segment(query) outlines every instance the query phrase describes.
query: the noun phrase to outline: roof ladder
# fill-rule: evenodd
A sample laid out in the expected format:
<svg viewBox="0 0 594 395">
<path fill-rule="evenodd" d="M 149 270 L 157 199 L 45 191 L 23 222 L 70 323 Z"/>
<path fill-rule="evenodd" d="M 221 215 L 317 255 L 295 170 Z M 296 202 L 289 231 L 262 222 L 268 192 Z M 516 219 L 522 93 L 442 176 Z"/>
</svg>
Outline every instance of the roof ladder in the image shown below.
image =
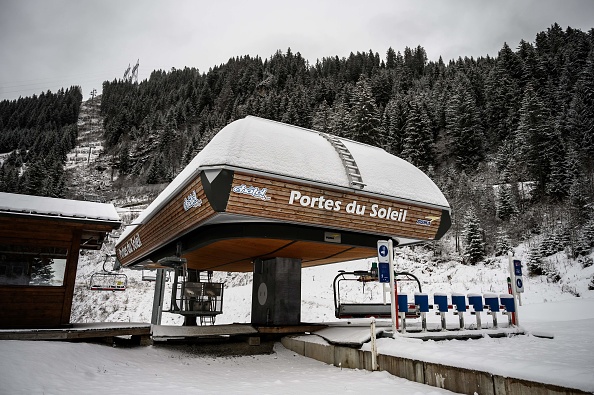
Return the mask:
<svg viewBox="0 0 594 395">
<path fill-rule="evenodd" d="M 363 181 L 361 174 L 354 158 L 348 149 L 339 137 L 325 133 L 319 132 L 320 135 L 330 142 L 330 143 L 338 154 L 343 164 L 350 186 L 362 189 L 367 185 Z"/>
</svg>

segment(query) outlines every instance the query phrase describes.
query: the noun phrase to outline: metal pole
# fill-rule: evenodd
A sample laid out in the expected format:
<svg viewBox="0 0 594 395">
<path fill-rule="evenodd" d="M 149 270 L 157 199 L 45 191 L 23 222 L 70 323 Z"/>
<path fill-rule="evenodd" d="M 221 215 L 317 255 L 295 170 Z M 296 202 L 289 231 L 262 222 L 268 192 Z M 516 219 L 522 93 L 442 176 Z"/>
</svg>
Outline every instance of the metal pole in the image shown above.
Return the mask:
<svg viewBox="0 0 594 395">
<path fill-rule="evenodd" d="M 515 274 L 513 264 L 513 257 L 511 252 L 508 253 L 510 275 L 512 282 L 512 286 L 511 288 L 514 301 L 515 313 L 515 325 L 519 326 L 519 318 L 518 309 L 516 288 L 515 281 Z"/>
<path fill-rule="evenodd" d="M 156 274 L 156 279 L 155 284 L 153 306 L 152 313 L 151 324 L 156 325 L 160 325 L 161 323 L 162 310 L 163 306 L 164 288 L 165 283 L 164 279 L 165 269 L 157 269 Z"/>
<path fill-rule="evenodd" d="M 376 371 L 377 369 L 377 349 L 376 336 L 376 332 L 375 317 L 371 317 L 371 341 L 372 367 L 372 371 Z"/>
<path fill-rule="evenodd" d="M 397 330 L 396 325 L 396 321 L 398 318 L 395 311 L 396 306 L 395 281 L 393 259 L 394 252 L 393 249 L 393 241 L 388 239 L 389 261 L 390 284 L 391 296 L 391 307 L 392 329 L 393 337 L 396 337 Z"/>
</svg>

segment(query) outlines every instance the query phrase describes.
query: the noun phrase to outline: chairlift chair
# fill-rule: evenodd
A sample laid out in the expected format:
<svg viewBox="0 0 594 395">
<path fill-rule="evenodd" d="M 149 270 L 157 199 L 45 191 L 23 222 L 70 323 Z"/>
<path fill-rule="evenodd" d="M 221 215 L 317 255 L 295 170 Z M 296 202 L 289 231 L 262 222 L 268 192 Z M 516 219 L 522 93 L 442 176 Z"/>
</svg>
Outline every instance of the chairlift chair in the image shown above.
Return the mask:
<svg viewBox="0 0 594 395">
<path fill-rule="evenodd" d="M 347 303 L 341 302 L 340 288 L 342 283 L 346 281 L 357 281 L 362 283 L 364 287 L 366 283 L 379 281 L 376 271 L 370 270 L 371 271 L 363 270 L 348 272 L 340 270 L 338 275 L 334 278 L 333 285 L 335 317 L 340 319 L 347 318 L 366 318 L 370 317 L 381 318 L 391 318 L 391 303 Z M 416 282 L 420 293 L 422 291 L 421 284 L 417 277 L 410 273 L 406 272 L 394 272 L 395 281 L 412 281 Z M 418 318 L 419 314 L 413 311 L 406 311 L 406 318 Z"/>
<path fill-rule="evenodd" d="M 103 270 L 99 272 L 96 272 L 91 275 L 89 289 L 95 291 L 126 291 L 128 279 L 126 274 L 114 272 L 115 260 L 110 271 L 106 265 L 109 259 L 115 257 L 115 255 L 110 255 L 106 254 L 103 264 Z"/>
<path fill-rule="evenodd" d="M 200 325 L 209 324 L 214 324 L 217 315 L 222 313 L 224 283 L 212 282 L 213 271 L 202 271 L 188 270 L 185 263 L 180 266 L 174 268 L 173 281 L 170 308 L 169 312 L 182 315 L 190 320 L 199 319 Z"/>
</svg>

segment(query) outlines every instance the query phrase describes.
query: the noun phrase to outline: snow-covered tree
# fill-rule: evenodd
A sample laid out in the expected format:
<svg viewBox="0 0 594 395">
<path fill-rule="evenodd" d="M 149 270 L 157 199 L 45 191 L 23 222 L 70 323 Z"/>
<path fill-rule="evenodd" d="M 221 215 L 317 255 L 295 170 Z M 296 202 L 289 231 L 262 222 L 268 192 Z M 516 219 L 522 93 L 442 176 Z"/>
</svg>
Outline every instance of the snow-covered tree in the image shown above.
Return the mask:
<svg viewBox="0 0 594 395">
<path fill-rule="evenodd" d="M 331 133 L 331 119 L 332 113 L 330 108 L 325 100 L 318 106 L 318 110 L 314 113 L 312 121 L 312 129 L 325 133 Z"/>
<path fill-rule="evenodd" d="M 433 156 L 433 149 L 432 151 L 433 142 L 429 119 L 421 104 L 417 100 L 413 100 L 410 105 L 407 119 L 404 128 L 404 134 L 401 154 L 402 158 L 410 162 L 421 169 L 426 170 L 432 162 Z"/>
<path fill-rule="evenodd" d="M 357 83 L 354 92 L 353 103 L 351 108 L 349 129 L 354 139 L 360 142 L 376 146 L 382 146 L 384 140 L 382 134 L 381 128 L 380 113 L 375 103 L 369 83 L 366 78 L 362 78 Z"/>
<path fill-rule="evenodd" d="M 480 226 L 480 222 L 474 211 L 475 210 L 469 210 L 464 219 L 463 235 L 464 247 L 464 261 L 470 264 L 474 265 L 480 261 L 485 257 L 485 244 L 483 238 L 483 231 Z"/>
<path fill-rule="evenodd" d="M 555 254 L 560 251 L 562 251 L 564 247 L 561 239 L 559 235 L 555 232 L 545 235 L 540 245 L 540 252 L 543 257 L 549 256 Z"/>
<path fill-rule="evenodd" d="M 477 109 L 476 101 L 471 92 L 471 85 L 469 81 L 466 77 L 462 76 L 455 81 L 454 89 L 446 108 L 446 130 L 449 140 L 449 145 L 450 155 L 460 169 L 475 169 L 484 156 L 483 133 L 479 110 Z"/>
<path fill-rule="evenodd" d="M 503 228 L 499 227 L 498 226 L 495 241 L 495 256 L 502 256 L 506 255 L 510 252 L 513 252 L 512 244 L 508 235 Z"/>
<path fill-rule="evenodd" d="M 541 275 L 546 274 L 545 266 L 542 259 L 541 250 L 540 246 L 534 246 L 529 250 L 527 260 L 527 265 L 528 271 L 530 275 Z"/>
<path fill-rule="evenodd" d="M 503 184 L 498 187 L 497 196 L 496 209 L 498 218 L 505 221 L 509 220 L 513 215 L 517 213 L 517 207 L 514 201 L 511 189 L 508 185 Z"/>
</svg>

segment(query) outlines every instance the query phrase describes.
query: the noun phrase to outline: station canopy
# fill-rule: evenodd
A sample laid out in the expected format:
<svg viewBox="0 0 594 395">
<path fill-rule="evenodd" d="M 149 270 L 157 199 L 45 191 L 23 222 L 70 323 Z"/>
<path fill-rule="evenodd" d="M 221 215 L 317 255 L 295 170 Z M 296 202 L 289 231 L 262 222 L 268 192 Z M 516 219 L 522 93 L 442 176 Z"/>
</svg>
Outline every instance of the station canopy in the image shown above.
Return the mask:
<svg viewBox="0 0 594 395">
<path fill-rule="evenodd" d="M 165 267 L 173 255 L 185 257 L 188 267 L 200 270 L 252 271 L 253 260 L 280 257 L 301 259 L 304 267 L 376 256 L 376 242 L 380 239 L 393 239 L 396 245 L 407 245 L 440 239 L 450 227 L 450 206 L 442 193 L 429 177 L 410 163 L 379 148 L 336 136 L 252 116 L 248 116 L 224 127 L 196 157 L 122 234 L 116 245 L 116 253 L 123 266 L 141 268 Z"/>
</svg>

